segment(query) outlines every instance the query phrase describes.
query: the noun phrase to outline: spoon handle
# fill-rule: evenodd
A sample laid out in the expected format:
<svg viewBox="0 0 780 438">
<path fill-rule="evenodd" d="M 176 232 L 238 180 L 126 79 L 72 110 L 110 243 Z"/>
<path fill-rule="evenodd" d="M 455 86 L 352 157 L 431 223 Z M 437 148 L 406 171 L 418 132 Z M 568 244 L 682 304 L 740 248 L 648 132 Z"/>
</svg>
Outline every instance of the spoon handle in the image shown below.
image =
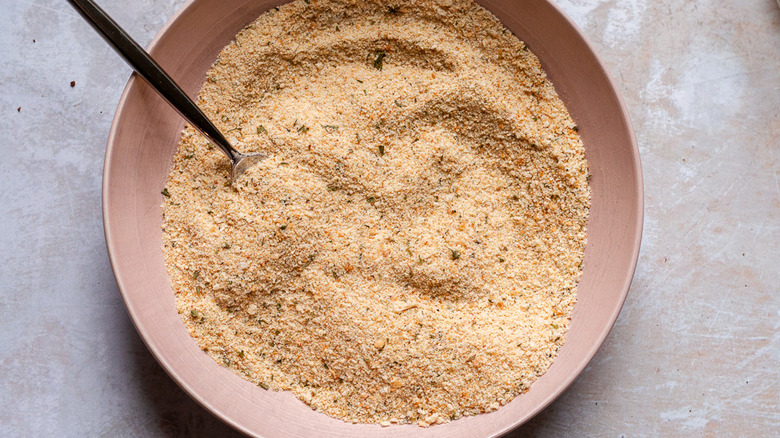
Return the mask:
<svg viewBox="0 0 780 438">
<path fill-rule="evenodd" d="M 165 100 L 210 141 L 217 146 L 235 163 L 240 153 L 234 149 L 223 135 L 200 109 L 150 55 L 134 40 L 107 14 L 96 4 L 91 0 L 67 0 L 104 38 L 126 61 L 131 67 L 155 89 Z"/>
</svg>

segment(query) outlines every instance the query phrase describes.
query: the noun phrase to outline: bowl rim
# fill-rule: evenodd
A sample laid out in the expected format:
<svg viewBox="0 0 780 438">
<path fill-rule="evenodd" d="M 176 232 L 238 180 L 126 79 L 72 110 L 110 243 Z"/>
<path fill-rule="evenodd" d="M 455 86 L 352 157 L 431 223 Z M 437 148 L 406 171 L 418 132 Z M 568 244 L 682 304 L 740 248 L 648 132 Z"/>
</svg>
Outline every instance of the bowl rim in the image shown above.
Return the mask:
<svg viewBox="0 0 780 438">
<path fill-rule="evenodd" d="M 574 369 L 541 403 L 511 424 L 495 432 L 500 436 L 517 428 L 541 412 L 570 387 L 579 376 L 601 347 L 612 329 L 626 300 L 637 267 L 642 239 L 644 214 L 644 194 L 641 161 L 638 146 L 628 110 L 612 76 L 598 53 L 578 25 L 552 0 L 538 0 L 550 7 L 569 25 L 594 58 L 597 65 L 604 74 L 608 86 L 618 104 L 621 116 L 621 122 L 627 130 L 630 153 L 635 186 L 633 215 L 635 222 L 629 225 L 631 232 L 627 238 L 632 249 L 628 262 L 631 268 L 626 271 L 620 290 L 620 296 L 600 333 Z M 116 244 L 113 213 L 110 209 L 111 195 L 112 165 L 115 151 L 113 146 L 119 137 L 119 125 L 122 118 L 122 111 L 138 82 L 144 82 L 136 73 L 132 73 L 120 97 L 108 137 L 103 169 L 102 194 L 102 206 L 104 233 L 110 262 L 115 279 L 129 316 L 146 347 L 170 377 L 193 399 L 212 414 L 235 429 L 248 435 L 255 433 L 205 398 L 186 380 L 182 378 L 157 345 L 150 341 L 151 333 L 141 324 L 137 309 L 130 305 L 128 299 L 128 287 L 118 268 L 118 248 Z M 189 0 L 173 14 L 148 45 L 147 50 L 152 54 L 175 22 L 197 5 L 201 0 Z M 491 8 L 484 5 L 492 0 L 475 0 L 492 12 Z M 287 1 L 276 1 L 281 5 Z M 539 56 L 543 66 L 545 61 Z"/>
</svg>

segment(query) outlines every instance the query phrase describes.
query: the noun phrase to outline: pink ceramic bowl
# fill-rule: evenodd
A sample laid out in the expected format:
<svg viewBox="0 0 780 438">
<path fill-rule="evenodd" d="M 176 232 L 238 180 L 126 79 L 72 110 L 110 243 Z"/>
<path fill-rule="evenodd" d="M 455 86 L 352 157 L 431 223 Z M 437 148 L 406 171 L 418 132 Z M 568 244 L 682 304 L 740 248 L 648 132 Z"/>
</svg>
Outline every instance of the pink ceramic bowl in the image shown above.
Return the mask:
<svg viewBox="0 0 780 438">
<path fill-rule="evenodd" d="M 534 416 L 565 390 L 589 362 L 606 337 L 618 315 L 629 288 L 639 252 L 643 214 L 642 180 L 638 151 L 627 111 L 608 73 L 577 27 L 549 0 L 486 0 L 480 1 L 537 54 L 580 129 L 592 175 L 592 206 L 588 229 L 588 242 L 579 295 L 566 341 L 552 367 L 527 392 L 495 412 L 467 418 L 425 429 L 410 425 L 385 427 L 349 424 L 315 412 L 288 392 L 270 392 L 243 380 L 217 364 L 197 347 L 178 317 L 161 250 L 161 193 L 184 121 L 140 79 L 133 76 L 124 91 L 112 126 L 105 162 L 103 189 L 104 226 L 112 267 L 130 315 L 147 346 L 173 379 L 197 401 L 238 430 L 257 436 L 294 436 L 307 437 L 356 436 L 419 437 L 494 436 L 511 430 Z M 150 46 L 151 53 L 191 95 L 195 95 L 216 55 L 242 28 L 266 10 L 283 2 L 267 0 L 192 0 L 175 15 Z"/>
</svg>

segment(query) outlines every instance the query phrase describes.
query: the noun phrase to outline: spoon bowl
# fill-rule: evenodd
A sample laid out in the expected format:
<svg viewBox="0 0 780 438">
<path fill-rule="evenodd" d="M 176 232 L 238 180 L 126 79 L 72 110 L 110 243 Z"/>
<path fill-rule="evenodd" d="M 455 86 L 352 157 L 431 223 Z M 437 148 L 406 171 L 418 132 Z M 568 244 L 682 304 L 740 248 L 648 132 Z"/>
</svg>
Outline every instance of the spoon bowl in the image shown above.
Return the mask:
<svg viewBox="0 0 780 438">
<path fill-rule="evenodd" d="M 261 153 L 253 153 L 245 154 L 239 152 L 231 158 L 232 163 L 231 176 L 232 181 L 235 182 L 241 174 L 242 174 L 249 168 L 266 158 L 266 155 Z"/>
</svg>

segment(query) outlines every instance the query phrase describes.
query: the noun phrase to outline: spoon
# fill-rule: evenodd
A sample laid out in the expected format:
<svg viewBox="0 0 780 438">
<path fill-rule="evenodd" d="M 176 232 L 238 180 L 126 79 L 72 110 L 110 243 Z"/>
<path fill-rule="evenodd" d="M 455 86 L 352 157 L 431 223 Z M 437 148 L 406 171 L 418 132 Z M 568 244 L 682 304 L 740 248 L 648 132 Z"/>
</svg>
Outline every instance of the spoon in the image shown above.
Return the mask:
<svg viewBox="0 0 780 438">
<path fill-rule="evenodd" d="M 67 0 L 71 5 L 89 22 L 141 77 L 147 81 L 174 109 L 205 137 L 223 151 L 231 161 L 231 178 L 234 182 L 246 169 L 263 159 L 266 155 L 259 153 L 242 153 L 236 150 L 208 118 L 180 87 L 145 50 L 122 29 L 116 22 L 91 0 Z"/>
</svg>

